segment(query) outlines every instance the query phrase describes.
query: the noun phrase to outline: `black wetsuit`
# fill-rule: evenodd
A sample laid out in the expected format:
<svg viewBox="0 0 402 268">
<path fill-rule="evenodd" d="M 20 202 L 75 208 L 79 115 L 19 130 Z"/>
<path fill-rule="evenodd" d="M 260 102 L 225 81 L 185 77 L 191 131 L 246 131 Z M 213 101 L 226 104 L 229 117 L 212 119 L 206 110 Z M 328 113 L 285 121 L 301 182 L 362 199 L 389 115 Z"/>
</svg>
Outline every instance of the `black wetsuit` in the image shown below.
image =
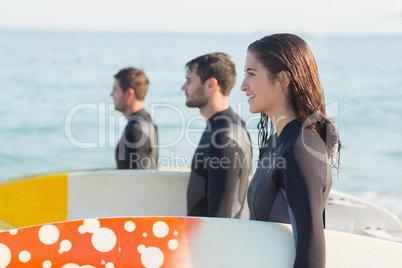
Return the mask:
<svg viewBox="0 0 402 268">
<path fill-rule="evenodd" d="M 158 142 L 157 133 L 157 129 L 148 113 L 143 108 L 131 115 L 128 119 L 128 123 L 126 126 L 115 152 L 115 156 L 117 164 L 117 169 L 155 169 L 157 166 L 158 151 L 157 146 Z"/>
<path fill-rule="evenodd" d="M 270 137 L 267 143 L 268 147 L 263 154 L 248 190 L 248 203 L 250 210 L 250 219 L 256 220 L 291 223 L 295 240 L 296 254 L 294 267 L 324 268 L 325 263 L 324 209 L 332 181 L 327 160 L 327 156 L 324 143 L 318 134 L 309 129 L 303 127 L 298 121 L 294 120 L 287 124 L 277 139 L 275 134 Z"/>
<path fill-rule="evenodd" d="M 200 141 L 192 160 L 191 173 L 187 193 L 187 198 L 188 216 L 197 216 L 239 218 L 242 207 L 245 199 L 251 167 L 252 154 L 250 138 L 244 123 L 238 115 L 234 113 L 232 109 L 230 108 L 216 114 L 207 121 L 207 126 L 201 137 Z"/>
</svg>

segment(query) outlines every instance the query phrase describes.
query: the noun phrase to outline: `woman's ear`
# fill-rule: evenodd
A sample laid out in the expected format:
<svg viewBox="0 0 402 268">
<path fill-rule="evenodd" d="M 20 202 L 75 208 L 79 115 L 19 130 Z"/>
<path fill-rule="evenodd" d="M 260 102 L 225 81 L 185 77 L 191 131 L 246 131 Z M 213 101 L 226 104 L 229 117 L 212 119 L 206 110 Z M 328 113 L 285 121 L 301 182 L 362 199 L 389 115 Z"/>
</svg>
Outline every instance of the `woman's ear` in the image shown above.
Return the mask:
<svg viewBox="0 0 402 268">
<path fill-rule="evenodd" d="M 279 74 L 279 80 L 283 89 L 288 87 L 290 83 L 290 78 L 289 73 L 285 71 L 281 71 Z"/>
</svg>

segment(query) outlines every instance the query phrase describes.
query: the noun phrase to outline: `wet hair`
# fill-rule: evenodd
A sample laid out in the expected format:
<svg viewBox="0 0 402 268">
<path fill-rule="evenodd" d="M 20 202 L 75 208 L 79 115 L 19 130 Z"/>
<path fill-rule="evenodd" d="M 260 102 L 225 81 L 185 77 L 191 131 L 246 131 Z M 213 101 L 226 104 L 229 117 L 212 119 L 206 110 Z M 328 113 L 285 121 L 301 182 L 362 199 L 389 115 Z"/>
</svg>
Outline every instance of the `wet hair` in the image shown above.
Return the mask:
<svg viewBox="0 0 402 268">
<path fill-rule="evenodd" d="M 289 76 L 290 81 L 287 99 L 290 106 L 296 115 L 299 122 L 316 132 L 323 139 L 332 166 L 338 169 L 340 164 L 340 156 L 341 144 L 336 126 L 326 115 L 325 108 L 325 103 L 322 86 L 319 78 L 318 69 L 313 55 L 307 43 L 301 38 L 292 34 L 273 34 L 256 41 L 249 45 L 248 52 L 253 54 L 257 59 L 268 71 L 268 77 L 271 79 L 279 79 L 278 74 L 283 71 Z M 268 134 L 273 135 L 273 124 L 266 114 L 262 114 L 258 125 L 259 133 L 258 137 L 260 148 L 260 159 L 266 145 Z"/>
<path fill-rule="evenodd" d="M 234 86 L 236 81 L 236 73 L 235 66 L 228 55 L 220 52 L 216 52 L 200 56 L 190 61 L 186 64 L 186 68 L 192 71 L 196 68 L 196 73 L 200 78 L 202 84 L 207 80 L 211 78 L 216 78 L 220 87 L 220 90 L 223 95 L 228 96 L 231 90 Z"/>
<path fill-rule="evenodd" d="M 147 91 L 149 86 L 149 81 L 146 76 L 144 72 L 142 70 L 131 67 L 127 68 L 125 68 L 120 70 L 113 78 L 118 79 L 120 87 L 122 88 L 123 92 L 126 92 L 129 88 L 133 88 L 135 95 L 138 100 L 144 100 Z"/>
</svg>

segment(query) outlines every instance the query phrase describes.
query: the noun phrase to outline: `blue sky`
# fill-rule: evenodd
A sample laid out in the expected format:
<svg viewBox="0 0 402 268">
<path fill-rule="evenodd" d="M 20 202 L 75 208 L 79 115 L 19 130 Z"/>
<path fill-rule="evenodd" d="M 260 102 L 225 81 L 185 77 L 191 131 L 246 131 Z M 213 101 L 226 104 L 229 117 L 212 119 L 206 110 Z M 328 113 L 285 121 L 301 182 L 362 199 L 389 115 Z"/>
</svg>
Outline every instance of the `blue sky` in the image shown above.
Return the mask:
<svg viewBox="0 0 402 268">
<path fill-rule="evenodd" d="M 0 0 L 0 29 L 20 29 L 102 31 L 182 32 L 209 33 L 291 32 L 315 35 L 402 35 L 402 0 L 280 0 L 273 1 L 263 0 L 202 0 L 195 1 L 181 0 L 36 0 Z"/>
</svg>

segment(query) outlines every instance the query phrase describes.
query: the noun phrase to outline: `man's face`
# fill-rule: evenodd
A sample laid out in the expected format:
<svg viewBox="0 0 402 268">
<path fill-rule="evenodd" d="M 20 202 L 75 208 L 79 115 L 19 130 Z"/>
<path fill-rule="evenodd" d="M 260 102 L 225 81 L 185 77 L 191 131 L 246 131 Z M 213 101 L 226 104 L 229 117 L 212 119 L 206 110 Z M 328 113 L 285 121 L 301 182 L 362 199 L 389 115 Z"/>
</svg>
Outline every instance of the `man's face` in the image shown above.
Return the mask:
<svg viewBox="0 0 402 268">
<path fill-rule="evenodd" d="M 126 105 L 125 95 L 119 83 L 119 79 L 115 79 L 115 80 L 112 93 L 109 95 L 114 99 L 115 109 L 122 112 L 126 109 L 127 103 Z"/>
<path fill-rule="evenodd" d="M 182 87 L 181 90 L 185 91 L 186 99 L 186 105 L 189 107 L 194 107 L 201 108 L 207 104 L 208 100 L 207 96 L 205 94 L 205 86 L 201 81 L 200 77 L 196 74 L 197 69 L 195 65 L 192 69 L 193 70 L 188 69 L 186 75 L 186 81 Z"/>
</svg>

